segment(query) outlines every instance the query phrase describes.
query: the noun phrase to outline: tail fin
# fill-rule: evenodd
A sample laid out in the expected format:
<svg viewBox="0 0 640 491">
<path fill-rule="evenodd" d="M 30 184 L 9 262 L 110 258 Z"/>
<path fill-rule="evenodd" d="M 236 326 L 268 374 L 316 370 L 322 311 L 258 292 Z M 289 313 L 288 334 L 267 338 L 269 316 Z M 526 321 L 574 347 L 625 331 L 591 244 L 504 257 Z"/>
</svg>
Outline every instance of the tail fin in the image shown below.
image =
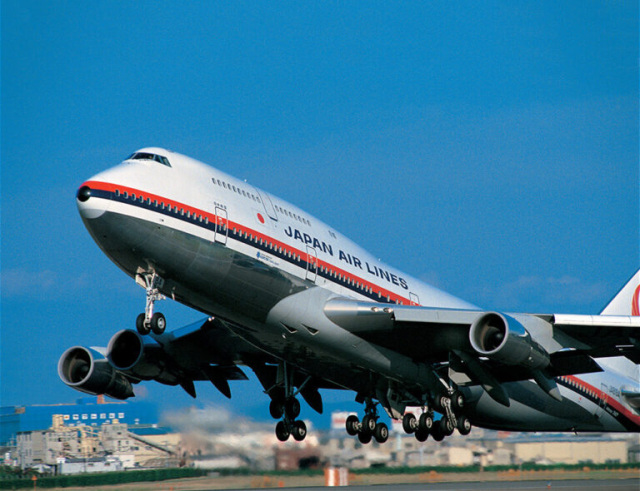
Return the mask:
<svg viewBox="0 0 640 491">
<path fill-rule="evenodd" d="M 640 289 L 640 270 L 638 270 L 618 293 L 602 311 L 601 315 L 617 315 L 626 316 L 631 315 L 636 316 L 640 315 L 640 307 L 639 303 Z M 625 376 L 630 380 L 629 387 L 621 387 L 624 398 L 628 403 L 634 406 L 640 402 L 640 394 L 637 389 L 640 385 L 640 365 L 634 364 L 631 360 L 624 357 L 616 357 L 614 358 L 602 358 L 598 359 L 599 364 L 605 369 L 610 368 Z"/>
<path fill-rule="evenodd" d="M 601 313 L 601 315 L 631 315 L 636 316 L 640 315 L 640 270 L 638 270 L 618 293 L 608 304 Z"/>
</svg>

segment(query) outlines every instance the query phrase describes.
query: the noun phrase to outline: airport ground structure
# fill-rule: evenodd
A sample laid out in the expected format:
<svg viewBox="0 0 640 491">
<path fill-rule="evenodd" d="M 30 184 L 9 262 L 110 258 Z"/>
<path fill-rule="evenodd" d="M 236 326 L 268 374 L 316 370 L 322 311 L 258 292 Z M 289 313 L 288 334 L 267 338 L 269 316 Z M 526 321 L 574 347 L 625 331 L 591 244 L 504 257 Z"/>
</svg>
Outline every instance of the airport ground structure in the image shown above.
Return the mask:
<svg viewBox="0 0 640 491">
<path fill-rule="evenodd" d="M 130 468 L 153 468 L 179 465 L 179 435 L 172 433 L 169 428 L 158 426 L 158 411 L 155 405 L 144 402 L 125 403 L 121 402 L 108 402 L 102 397 L 81 398 L 74 404 L 39 405 L 33 406 L 8 406 L 0 408 L 0 446 L 3 465 L 31 468 L 46 474 L 67 474 L 124 470 Z"/>
<path fill-rule="evenodd" d="M 248 469 L 252 471 L 294 471 L 300 469 L 318 469 L 328 466 L 346 467 L 352 469 L 382 468 L 498 466 L 577 464 L 623 464 L 640 462 L 640 434 L 535 434 L 498 432 L 475 429 L 467 437 L 453 436 L 439 443 L 429 439 L 422 444 L 394 424 L 389 441 L 384 444 L 361 445 L 356 438 L 348 436 L 340 424 L 345 413 L 334 413 L 332 429 L 324 432 L 316 430 L 303 442 L 279 442 L 273 434 L 269 424 L 256 423 L 231 431 L 226 427 L 204 430 L 173 429 L 159 425 L 157 408 L 147 403 L 104 403 L 103 399 L 89 398 L 70 405 L 35 406 L 2 408 L 0 421 L 3 425 L 2 455 L 4 464 L 22 469 L 34 469 L 44 474 L 70 474 L 187 466 L 205 469 Z"/>
</svg>

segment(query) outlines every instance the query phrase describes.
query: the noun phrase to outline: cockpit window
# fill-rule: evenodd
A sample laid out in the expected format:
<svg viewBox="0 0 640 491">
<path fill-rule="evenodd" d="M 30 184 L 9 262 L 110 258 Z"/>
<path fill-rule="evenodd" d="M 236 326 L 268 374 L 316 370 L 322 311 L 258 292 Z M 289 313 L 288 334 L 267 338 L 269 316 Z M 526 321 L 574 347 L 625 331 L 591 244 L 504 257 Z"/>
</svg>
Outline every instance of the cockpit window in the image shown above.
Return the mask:
<svg viewBox="0 0 640 491">
<path fill-rule="evenodd" d="M 152 160 L 157 162 L 168 167 L 171 167 L 169 161 L 166 157 L 155 154 L 143 152 L 136 152 L 128 157 L 127 160 Z"/>
</svg>

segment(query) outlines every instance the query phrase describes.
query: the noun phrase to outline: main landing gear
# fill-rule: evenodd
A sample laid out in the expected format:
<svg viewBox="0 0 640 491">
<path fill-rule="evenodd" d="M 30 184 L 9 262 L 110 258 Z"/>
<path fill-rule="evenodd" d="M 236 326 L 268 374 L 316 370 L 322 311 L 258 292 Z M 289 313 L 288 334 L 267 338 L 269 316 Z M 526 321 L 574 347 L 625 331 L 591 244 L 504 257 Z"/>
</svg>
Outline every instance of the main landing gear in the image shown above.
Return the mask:
<svg viewBox="0 0 640 491">
<path fill-rule="evenodd" d="M 164 333 L 166 326 L 166 320 L 164 315 L 159 312 L 154 312 L 154 302 L 165 299 L 165 296 L 161 294 L 159 289 L 163 286 L 164 280 L 155 273 L 149 274 L 140 275 L 146 286 L 146 301 L 145 312 L 138 315 L 136 322 L 136 329 L 142 335 L 147 335 L 151 332 L 158 335 Z"/>
<path fill-rule="evenodd" d="M 378 422 L 379 417 L 377 413 L 376 404 L 369 398 L 366 399 L 365 415 L 361 422 L 356 415 L 349 415 L 346 421 L 346 430 L 349 435 L 357 436 L 359 441 L 363 444 L 371 442 L 373 438 L 379 443 L 383 443 L 387 441 L 389 436 L 389 431 L 387 425 L 383 422 Z"/>
<path fill-rule="evenodd" d="M 465 401 L 463 396 L 459 391 L 455 390 L 447 396 L 442 396 L 438 398 L 435 405 L 437 410 L 444 416 L 439 420 L 434 422 L 434 412 L 429 406 L 423 407 L 423 412 L 418 418 L 412 413 L 406 413 L 403 418 L 403 429 L 408 434 L 414 434 L 417 441 L 424 442 L 430 434 L 435 441 L 442 441 L 446 436 L 450 436 L 456 428 L 461 435 L 466 435 L 470 433 L 472 426 L 469 418 L 462 413 Z"/>
<path fill-rule="evenodd" d="M 269 408 L 271 416 L 275 419 L 283 418 L 277 424 L 275 429 L 276 437 L 281 441 L 287 441 L 291 435 L 297 441 L 301 441 L 305 439 L 307 432 L 306 424 L 301 420 L 296 420 L 300 413 L 300 403 L 296 398 L 291 396 L 283 401 L 275 399 L 271 401 Z"/>
<path fill-rule="evenodd" d="M 295 419 L 300 415 L 301 407 L 300 403 L 296 397 L 297 394 L 308 381 L 310 377 L 303 383 L 298 392 L 294 393 L 294 388 L 293 381 L 294 371 L 289 367 L 287 363 L 283 362 L 279 368 L 279 373 L 275 385 L 266 391 L 270 395 L 272 399 L 269 406 L 270 415 L 275 419 L 281 419 L 277 424 L 275 429 L 276 437 L 282 442 L 287 441 L 291 435 L 297 441 L 303 441 L 307 435 L 307 428 L 304 421 Z"/>
</svg>

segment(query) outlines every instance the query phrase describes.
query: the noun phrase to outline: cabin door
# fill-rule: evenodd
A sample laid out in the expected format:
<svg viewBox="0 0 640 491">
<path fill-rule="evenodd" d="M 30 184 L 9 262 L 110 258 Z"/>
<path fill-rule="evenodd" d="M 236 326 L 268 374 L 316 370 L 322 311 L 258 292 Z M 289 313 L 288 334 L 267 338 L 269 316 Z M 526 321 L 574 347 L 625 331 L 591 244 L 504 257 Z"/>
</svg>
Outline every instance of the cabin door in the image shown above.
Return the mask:
<svg viewBox="0 0 640 491">
<path fill-rule="evenodd" d="M 227 212 L 225 209 L 215 206 L 215 220 L 214 241 L 226 245 L 228 233 L 228 219 Z"/>
</svg>

